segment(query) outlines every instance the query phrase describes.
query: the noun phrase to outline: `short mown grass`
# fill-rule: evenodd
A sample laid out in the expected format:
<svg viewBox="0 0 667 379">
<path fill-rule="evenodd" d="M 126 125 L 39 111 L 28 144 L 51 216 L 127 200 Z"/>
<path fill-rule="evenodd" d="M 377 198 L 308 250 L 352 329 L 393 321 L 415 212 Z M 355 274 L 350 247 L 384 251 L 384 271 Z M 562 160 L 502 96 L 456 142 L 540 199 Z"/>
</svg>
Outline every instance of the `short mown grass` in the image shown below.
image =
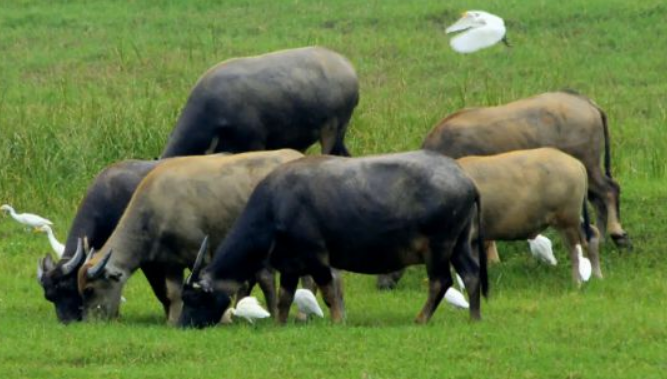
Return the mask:
<svg viewBox="0 0 667 379">
<path fill-rule="evenodd" d="M 661 238 L 667 229 L 667 151 L 666 61 L 660 38 L 667 34 L 667 5 L 660 1 L 580 0 L 523 2 L 507 0 L 475 5 L 462 1 L 264 1 L 115 2 L 23 1 L 0 2 L 0 202 L 53 219 L 57 235 L 63 239 L 90 179 L 107 164 L 127 158 L 151 159 L 159 155 L 194 82 L 204 70 L 223 59 L 318 43 L 345 54 L 355 64 L 361 81 L 361 101 L 352 119 L 347 144 L 354 155 L 412 150 L 440 118 L 462 107 L 497 104 L 551 90 L 571 87 L 593 98 L 610 116 L 614 173 L 623 186 L 622 217 L 636 247 L 632 253 L 617 251 L 609 241 L 603 248 L 603 280 L 593 280 L 578 291 L 571 283 L 568 260 L 555 233 L 546 233 L 554 239 L 559 267 L 545 267 L 530 259 L 525 242 L 500 244 L 502 263 L 491 267 L 492 296 L 483 306 L 483 323 L 469 323 L 467 314 L 443 304 L 430 324 L 418 327 L 411 322 L 427 296 L 423 267 L 411 268 L 396 292 L 376 292 L 373 277 L 346 273 L 347 320 L 344 325 L 332 326 L 327 319 L 279 327 L 267 320 L 252 327 L 243 323 L 201 331 L 182 331 L 165 326 L 160 307 L 139 273 L 127 285 L 120 321 L 61 326 L 35 279 L 36 262 L 49 248 L 45 236 L 28 233 L 7 218 L 0 218 L 0 378 L 184 377 L 263 378 L 660 378 L 667 370 L 667 270 Z M 450 51 L 444 28 L 472 5 L 505 16 L 512 48 L 497 46 L 466 57 Z"/>
</svg>

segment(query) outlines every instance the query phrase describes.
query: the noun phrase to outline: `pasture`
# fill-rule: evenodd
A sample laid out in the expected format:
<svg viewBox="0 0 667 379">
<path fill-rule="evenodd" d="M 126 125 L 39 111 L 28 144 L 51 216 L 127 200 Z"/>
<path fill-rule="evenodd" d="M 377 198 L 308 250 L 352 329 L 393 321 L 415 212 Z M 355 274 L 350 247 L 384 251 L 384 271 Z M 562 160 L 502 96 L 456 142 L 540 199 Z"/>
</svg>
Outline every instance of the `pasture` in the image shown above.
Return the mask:
<svg viewBox="0 0 667 379">
<path fill-rule="evenodd" d="M 165 326 L 162 311 L 140 272 L 127 285 L 121 318 L 117 322 L 60 325 L 34 276 L 38 259 L 50 249 L 46 237 L 29 233 L 7 217 L 0 218 L 0 378 L 141 378 L 204 377 L 227 378 L 660 378 L 667 370 L 667 271 L 661 239 L 667 229 L 667 123 L 665 50 L 660 38 L 667 34 L 667 4 L 658 0 L 496 1 L 482 4 L 463 1 L 266 1 L 115 2 L 2 1 L 0 5 L 0 202 L 53 219 L 57 236 L 63 241 L 90 178 L 109 163 L 128 158 L 151 159 L 159 155 L 194 82 L 209 67 L 227 58 L 315 44 L 325 46 L 346 55 L 358 70 L 362 97 L 351 122 L 346 144 L 354 156 L 416 149 L 437 120 L 462 107 L 498 104 L 550 90 L 573 88 L 595 100 L 608 113 L 612 138 L 612 170 L 622 187 L 622 222 L 634 241 L 634 252 L 618 251 L 609 240 L 602 247 L 603 280 L 592 280 L 579 291 L 572 285 L 568 259 L 557 236 L 550 231 L 559 265 L 550 268 L 533 261 L 525 242 L 499 244 L 502 263 L 490 267 L 491 297 L 482 304 L 482 323 L 469 323 L 468 314 L 442 304 L 428 325 L 418 326 L 411 322 L 427 296 L 423 267 L 412 267 L 395 292 L 377 292 L 374 277 L 345 274 L 347 322 L 333 327 L 327 319 L 281 327 L 267 320 L 251 327 L 240 320 L 231 326 L 183 331 Z M 511 48 L 499 45 L 470 56 L 452 52 L 443 30 L 469 8 L 480 8 L 505 17 Z"/>
</svg>

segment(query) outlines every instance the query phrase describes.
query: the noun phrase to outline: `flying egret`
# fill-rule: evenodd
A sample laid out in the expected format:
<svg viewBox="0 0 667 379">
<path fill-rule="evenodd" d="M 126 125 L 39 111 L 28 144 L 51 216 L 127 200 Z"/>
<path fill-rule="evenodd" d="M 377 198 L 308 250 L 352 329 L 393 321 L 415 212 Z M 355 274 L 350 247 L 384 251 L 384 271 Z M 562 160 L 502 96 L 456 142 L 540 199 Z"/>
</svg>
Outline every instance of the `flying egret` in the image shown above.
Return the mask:
<svg viewBox="0 0 667 379">
<path fill-rule="evenodd" d="M 505 36 L 506 30 L 503 19 L 487 12 L 476 10 L 464 12 L 461 18 L 445 30 L 446 34 L 457 32 L 461 32 L 450 40 L 450 46 L 456 51 L 463 54 L 472 53 L 485 48 L 492 46 L 501 41 L 510 46 Z"/>
<path fill-rule="evenodd" d="M 454 288 L 453 287 L 449 287 L 444 296 L 445 301 L 452 305 L 456 308 L 465 309 L 469 309 L 469 304 L 466 300 L 463 294 Z"/>
<path fill-rule="evenodd" d="M 228 318 L 230 314 L 232 316 L 245 318 L 249 323 L 253 324 L 255 319 L 260 319 L 270 317 L 270 313 L 263 308 L 261 306 L 256 298 L 251 296 L 242 298 L 237 304 L 235 308 L 231 308 L 227 310 L 223 316 L 223 319 Z"/>
<path fill-rule="evenodd" d="M 582 280 L 586 282 L 590 279 L 592 271 L 591 263 L 589 259 L 583 256 L 582 246 L 578 243 L 575 247 L 577 251 L 578 258 L 579 264 L 579 273 Z"/>
<path fill-rule="evenodd" d="M 0 210 L 8 212 L 11 216 L 14 219 L 18 222 L 32 228 L 37 228 L 44 225 L 54 225 L 51 221 L 34 214 L 27 213 L 17 214 L 13 208 L 9 204 L 5 204 L 0 207 Z"/>
<path fill-rule="evenodd" d="M 535 237 L 535 239 L 528 239 L 530 250 L 533 256 L 538 260 L 553 266 L 557 266 L 557 261 L 553 253 L 552 247 L 552 243 L 550 239 L 540 234 Z"/>
<path fill-rule="evenodd" d="M 35 229 L 37 231 L 46 233 L 49 241 L 53 250 L 60 259 L 65 251 L 65 246 L 57 240 L 53 232 L 51 227 L 48 225 L 43 225 Z"/>
<path fill-rule="evenodd" d="M 297 307 L 300 313 L 304 314 L 307 318 L 309 314 L 314 314 L 320 317 L 324 317 L 323 312 L 318 303 L 315 296 L 311 290 L 301 288 L 296 290 L 293 302 Z"/>
</svg>

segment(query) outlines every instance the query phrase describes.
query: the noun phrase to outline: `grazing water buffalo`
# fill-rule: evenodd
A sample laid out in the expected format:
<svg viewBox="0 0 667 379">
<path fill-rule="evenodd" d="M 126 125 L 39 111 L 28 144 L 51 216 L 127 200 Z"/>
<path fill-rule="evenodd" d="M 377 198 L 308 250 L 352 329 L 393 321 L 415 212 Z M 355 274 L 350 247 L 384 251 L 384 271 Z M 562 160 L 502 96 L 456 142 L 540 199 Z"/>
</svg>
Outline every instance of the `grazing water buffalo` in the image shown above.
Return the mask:
<svg viewBox="0 0 667 379">
<path fill-rule="evenodd" d="M 162 158 L 186 155 L 199 155 L 208 152 L 240 152 L 269 149 L 290 148 L 303 151 L 319 139 L 324 154 L 349 156 L 344 141 L 347 126 L 359 98 L 357 77 L 354 69 L 347 59 L 336 53 L 321 47 L 298 48 L 252 57 L 230 59 L 215 66 L 205 73 L 196 84 L 162 154 Z"/>
<path fill-rule="evenodd" d="M 77 246 L 77 240 L 86 237 L 93 248 L 101 248 L 116 226 L 138 184 L 159 162 L 155 161 L 128 160 L 111 165 L 98 174 L 89 188 L 79 207 L 69 232 L 62 259 L 55 263 L 49 253 L 38 263 L 38 280 L 44 290 L 45 298 L 54 303 L 58 319 L 64 323 L 82 320 L 82 300 L 77 287 L 77 269 L 83 264 L 85 256 L 82 246 Z M 155 281 L 151 265 L 142 265 L 142 269 L 158 298 L 164 301 L 165 297 L 164 284 Z"/>
<path fill-rule="evenodd" d="M 89 258 L 78 271 L 78 288 L 83 297 L 84 319 L 117 317 L 122 287 L 136 269 L 145 264 L 153 265 L 162 282 L 166 281 L 166 293 L 169 321 L 173 323 L 178 320 L 181 307 L 181 289 L 184 268 L 193 266 L 198 245 L 205 235 L 210 236 L 211 242 L 217 244 L 223 239 L 245 205 L 255 185 L 270 172 L 283 163 L 302 157 L 301 153 L 292 150 L 266 151 L 229 156 L 215 155 L 174 158 L 164 162 L 149 173 L 136 190 L 115 230 L 101 249 L 100 253 Z M 275 302 L 273 276 L 259 265 L 255 272 L 271 309 L 275 309 Z"/>
<path fill-rule="evenodd" d="M 258 185 L 240 218 L 216 252 L 212 263 L 203 269 L 198 264 L 182 288 L 184 308 L 180 320 L 180 326 L 204 327 L 216 323 L 230 303 L 230 297 L 242 282 L 251 276 L 266 259 L 281 273 L 278 321 L 284 323 L 287 318 L 299 275 L 310 274 L 322 291 L 323 297 L 330 308 L 332 320 L 337 323 L 343 316 L 342 305 L 332 278 L 331 267 L 368 274 L 386 273 L 413 264 L 425 263 L 430 281 L 428 300 L 417 318 L 418 322 L 428 322 L 451 283 L 450 262 L 462 276 L 470 293 L 470 312 L 473 319 L 480 319 L 480 290 L 487 295 L 486 259 L 483 253 L 479 262 L 474 258 L 470 245 L 470 237 L 478 203 L 478 194 L 473 183 L 453 160 L 432 152 L 418 151 L 407 153 L 361 158 L 344 158 L 328 156 L 310 157 L 289 163 L 277 169 Z"/>
<path fill-rule="evenodd" d="M 484 239 L 488 241 L 501 240 L 509 241 L 531 239 L 549 226 L 558 230 L 564 239 L 565 245 L 569 250 L 572 263 L 572 276 L 576 284 L 580 284 L 581 280 L 578 268 L 577 244 L 588 249 L 594 273 L 597 277 L 602 277 L 599 261 L 599 233 L 590 226 L 586 207 L 587 177 L 585 167 L 576 159 L 558 150 L 550 148 L 517 151 L 493 156 L 459 158 L 458 162 L 469 177 L 473 179 L 481 195 L 482 209 L 482 227 Z M 378 287 L 383 288 L 392 288 L 400 277 L 400 271 L 389 275 L 378 277 Z M 580 220 L 583 212 L 584 223 L 583 236 Z"/>
<path fill-rule="evenodd" d="M 475 155 L 493 155 L 515 150 L 530 149 L 542 147 L 554 147 L 571 155 L 581 161 L 586 168 L 589 182 L 588 197 L 596 210 L 597 218 L 597 226 L 603 236 L 608 231 L 615 243 L 620 246 L 631 246 L 630 240 L 620 223 L 620 186 L 612 177 L 609 133 L 606 114 L 591 100 L 581 95 L 570 92 L 554 92 L 543 94 L 497 107 L 465 109 L 446 117 L 433 129 L 423 142 L 423 148 L 436 151 L 454 158 Z M 600 157 L 604 147 L 604 174 L 600 167 Z"/>
</svg>

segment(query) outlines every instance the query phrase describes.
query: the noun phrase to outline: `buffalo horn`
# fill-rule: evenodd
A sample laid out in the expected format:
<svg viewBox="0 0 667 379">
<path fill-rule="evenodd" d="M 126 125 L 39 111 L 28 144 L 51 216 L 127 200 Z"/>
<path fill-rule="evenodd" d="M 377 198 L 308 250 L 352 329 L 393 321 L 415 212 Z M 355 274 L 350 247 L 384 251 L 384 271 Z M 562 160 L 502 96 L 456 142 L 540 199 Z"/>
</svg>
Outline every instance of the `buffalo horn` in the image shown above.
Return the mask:
<svg viewBox="0 0 667 379">
<path fill-rule="evenodd" d="M 93 266 L 88 268 L 86 272 L 88 279 L 95 279 L 99 277 L 103 274 L 105 267 L 109 260 L 111 256 L 113 250 L 109 250 L 103 258 Z M 90 256 L 92 256 L 93 250 L 91 250 Z"/>
<path fill-rule="evenodd" d="M 194 265 L 191 274 L 188 279 L 187 284 L 191 284 L 193 280 L 198 280 L 199 274 L 201 270 L 204 257 L 208 249 L 208 235 L 206 235 L 203 240 L 201 245 Z"/>
<path fill-rule="evenodd" d="M 68 275 L 81 266 L 83 262 L 85 257 L 83 249 L 82 242 L 81 238 L 77 238 L 77 247 L 74 256 L 64 263 L 62 267 L 62 271 L 63 275 Z"/>
</svg>

